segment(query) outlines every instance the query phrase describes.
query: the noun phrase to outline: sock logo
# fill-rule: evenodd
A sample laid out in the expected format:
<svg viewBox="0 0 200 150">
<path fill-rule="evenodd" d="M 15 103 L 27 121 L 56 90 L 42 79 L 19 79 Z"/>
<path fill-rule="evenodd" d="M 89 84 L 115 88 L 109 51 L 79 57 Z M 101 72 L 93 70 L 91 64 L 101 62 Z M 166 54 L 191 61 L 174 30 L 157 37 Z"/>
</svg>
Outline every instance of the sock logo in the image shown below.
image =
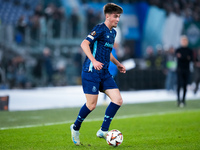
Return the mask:
<svg viewBox="0 0 200 150">
<path fill-rule="evenodd" d="M 77 119 L 79 122 L 83 122 L 85 118 L 83 118 L 80 116 L 79 115 Z"/>
<path fill-rule="evenodd" d="M 105 118 L 112 120 L 114 118 L 106 115 L 105 115 Z"/>
<path fill-rule="evenodd" d="M 105 115 L 105 118 L 109 118 L 110 116 Z"/>
</svg>

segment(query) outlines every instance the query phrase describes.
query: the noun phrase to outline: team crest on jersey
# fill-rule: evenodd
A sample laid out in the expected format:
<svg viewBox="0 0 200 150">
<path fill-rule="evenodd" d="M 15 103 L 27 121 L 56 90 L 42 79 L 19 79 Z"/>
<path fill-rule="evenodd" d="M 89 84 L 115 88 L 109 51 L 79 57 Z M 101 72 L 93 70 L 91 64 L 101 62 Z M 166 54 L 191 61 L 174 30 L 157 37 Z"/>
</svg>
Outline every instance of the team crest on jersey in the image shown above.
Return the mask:
<svg viewBox="0 0 200 150">
<path fill-rule="evenodd" d="M 92 34 L 90 35 L 95 36 L 96 35 L 96 31 L 94 31 L 90 33 Z"/>
</svg>

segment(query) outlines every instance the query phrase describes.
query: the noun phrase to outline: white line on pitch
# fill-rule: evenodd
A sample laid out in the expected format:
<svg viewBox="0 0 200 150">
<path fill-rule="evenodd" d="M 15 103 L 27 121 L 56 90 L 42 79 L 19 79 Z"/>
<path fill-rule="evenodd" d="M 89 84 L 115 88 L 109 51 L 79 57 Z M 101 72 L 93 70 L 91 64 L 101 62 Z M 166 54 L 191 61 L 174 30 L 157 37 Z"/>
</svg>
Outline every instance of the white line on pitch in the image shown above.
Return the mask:
<svg viewBox="0 0 200 150">
<path fill-rule="evenodd" d="M 73 121 L 71 120 L 69 121 L 60 122 L 52 123 L 47 123 L 43 124 L 31 125 L 20 126 L 10 127 L 4 127 L 0 128 L 0 130 L 18 129 L 25 128 L 39 127 L 46 126 L 57 125 L 62 124 L 66 124 L 74 122 L 74 119 Z M 170 112 L 166 112 L 150 113 L 142 114 L 134 115 L 130 115 L 116 116 L 115 119 L 121 119 L 132 118 L 143 117 L 156 115 L 160 115 L 171 114 L 176 113 L 180 113 L 183 111 L 168 111 Z M 95 119 L 87 119 L 83 122 L 101 121 L 103 120 L 103 118 L 97 118 Z M 199 111 L 197 110 L 192 110 L 195 111 Z"/>
</svg>

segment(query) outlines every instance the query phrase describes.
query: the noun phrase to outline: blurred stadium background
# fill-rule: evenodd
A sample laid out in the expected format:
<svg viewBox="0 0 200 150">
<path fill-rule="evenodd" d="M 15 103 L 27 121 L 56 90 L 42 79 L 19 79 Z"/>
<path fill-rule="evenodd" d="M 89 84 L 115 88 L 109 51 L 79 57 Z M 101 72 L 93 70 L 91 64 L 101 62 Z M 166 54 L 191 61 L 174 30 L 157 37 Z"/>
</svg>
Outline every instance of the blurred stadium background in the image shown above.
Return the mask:
<svg viewBox="0 0 200 150">
<path fill-rule="evenodd" d="M 120 61 L 130 60 L 134 60 L 135 67 L 127 71 L 125 75 L 117 74 L 116 79 L 120 89 L 124 91 L 133 90 L 162 89 L 166 89 L 166 78 L 169 70 L 168 61 L 169 49 L 176 49 L 179 45 L 179 39 L 182 34 L 188 35 L 189 41 L 189 45 L 193 50 L 195 54 L 200 47 L 200 1 L 196 0 L 115 0 L 107 0 L 40 0 L 0 0 L 0 89 L 31 89 L 37 87 L 53 87 L 81 85 L 81 72 L 82 62 L 85 57 L 80 48 L 80 43 L 87 35 L 92 28 L 98 23 L 104 20 L 102 7 L 106 2 L 113 2 L 123 6 L 124 12 L 119 23 L 118 32 L 118 41 L 117 56 Z M 190 84 L 193 84 L 193 66 L 191 63 L 191 75 Z"/>
</svg>

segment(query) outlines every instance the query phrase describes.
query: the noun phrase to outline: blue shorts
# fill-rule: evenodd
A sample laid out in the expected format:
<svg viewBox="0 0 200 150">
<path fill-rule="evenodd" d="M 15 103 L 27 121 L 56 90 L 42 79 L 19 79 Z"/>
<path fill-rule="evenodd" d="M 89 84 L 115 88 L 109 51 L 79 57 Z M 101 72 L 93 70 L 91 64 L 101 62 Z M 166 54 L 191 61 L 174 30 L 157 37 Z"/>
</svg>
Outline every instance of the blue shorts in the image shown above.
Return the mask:
<svg viewBox="0 0 200 150">
<path fill-rule="evenodd" d="M 91 72 L 82 71 L 82 84 L 83 90 L 85 94 L 93 94 L 95 95 L 99 94 L 99 90 L 101 92 L 103 92 L 108 89 L 118 89 L 118 87 L 115 82 L 112 76 L 109 72 L 108 70 L 103 69 L 99 71 L 98 70 L 94 70 Z"/>
</svg>

